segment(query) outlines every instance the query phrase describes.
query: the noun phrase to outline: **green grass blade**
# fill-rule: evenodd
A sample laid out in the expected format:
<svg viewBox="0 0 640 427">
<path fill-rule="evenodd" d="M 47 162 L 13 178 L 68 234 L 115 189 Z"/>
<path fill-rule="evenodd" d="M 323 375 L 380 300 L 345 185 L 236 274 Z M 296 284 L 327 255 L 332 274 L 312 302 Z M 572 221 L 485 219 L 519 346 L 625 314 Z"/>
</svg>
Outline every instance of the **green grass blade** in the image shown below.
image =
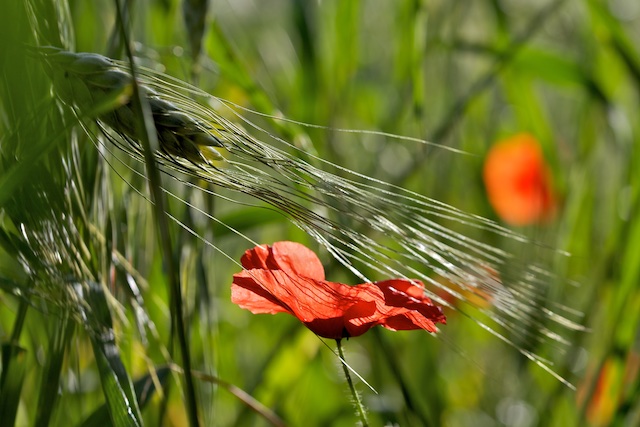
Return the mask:
<svg viewBox="0 0 640 427">
<path fill-rule="evenodd" d="M 49 346 L 39 391 L 36 419 L 34 425 L 36 427 L 44 427 L 48 426 L 57 403 L 58 392 L 60 385 L 60 378 L 65 354 L 73 336 L 75 323 L 64 317 L 54 323 L 51 334 L 52 338 L 49 342 Z"/>
<path fill-rule="evenodd" d="M 194 65 L 198 64 L 202 48 L 202 43 L 206 28 L 206 21 L 209 2 L 208 0 L 183 0 L 182 4 L 183 16 L 188 35 L 188 39 L 191 49 L 191 58 Z"/>
<path fill-rule="evenodd" d="M 135 395 L 141 409 L 143 409 L 153 395 L 156 390 L 156 384 L 152 375 L 148 374 L 135 381 L 134 385 Z M 103 426 L 108 427 L 113 425 L 110 419 L 108 406 L 105 404 L 96 409 L 79 427 Z M 163 367 L 156 370 L 155 374 L 161 386 L 164 386 L 169 378 L 170 370 L 168 367 Z"/>
<path fill-rule="evenodd" d="M 130 378 L 121 360 L 118 346 L 115 340 L 115 333 L 112 327 L 112 321 L 106 298 L 102 287 L 93 281 L 89 285 L 88 301 L 91 311 L 87 313 L 90 327 L 91 341 L 109 414 L 114 427 L 141 426 L 142 420 L 135 394 Z"/>
<path fill-rule="evenodd" d="M 635 48 L 633 40 L 627 34 L 624 28 L 616 18 L 614 18 L 606 7 L 598 2 L 592 0 L 587 2 L 593 18 L 596 23 L 606 29 L 610 44 L 627 68 L 631 77 L 632 77 L 637 90 L 640 90 L 640 57 Z"/>
<path fill-rule="evenodd" d="M 117 348 L 114 343 L 106 342 L 101 342 L 95 339 L 91 339 L 94 349 L 94 353 L 98 367 L 109 415 L 113 426 L 117 427 L 136 426 L 141 426 L 140 417 L 135 407 L 135 400 L 130 399 L 126 390 L 120 382 L 123 373 L 125 373 L 117 351 Z M 117 354 L 107 354 L 115 351 Z"/>
<path fill-rule="evenodd" d="M 0 381 L 0 418 L 3 426 L 14 426 L 15 420 L 25 376 L 27 363 L 26 356 L 26 350 L 12 343 L 6 343 L 2 345 L 2 365 L 3 369 Z"/>
</svg>

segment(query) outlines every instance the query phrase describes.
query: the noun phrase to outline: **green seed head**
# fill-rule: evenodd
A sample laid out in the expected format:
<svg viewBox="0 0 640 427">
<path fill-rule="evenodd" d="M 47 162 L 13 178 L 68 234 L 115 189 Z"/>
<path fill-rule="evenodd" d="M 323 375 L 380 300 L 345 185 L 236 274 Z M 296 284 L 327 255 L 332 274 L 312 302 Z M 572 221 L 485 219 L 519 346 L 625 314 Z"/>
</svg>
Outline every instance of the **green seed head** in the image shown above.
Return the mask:
<svg viewBox="0 0 640 427">
<path fill-rule="evenodd" d="M 43 54 L 50 70 L 56 92 L 62 101 L 88 116 L 96 118 L 137 146 L 138 140 L 136 133 L 138 120 L 131 105 L 132 79 L 125 67 L 110 59 L 94 53 L 72 53 L 53 48 L 45 48 Z M 212 146 L 223 147 L 221 140 L 213 134 L 213 127 L 181 110 L 173 103 L 164 99 L 154 90 L 140 83 L 142 91 L 151 110 L 161 151 L 166 155 L 180 157 L 196 164 L 209 164 L 213 161 L 221 160 L 222 156 Z"/>
</svg>

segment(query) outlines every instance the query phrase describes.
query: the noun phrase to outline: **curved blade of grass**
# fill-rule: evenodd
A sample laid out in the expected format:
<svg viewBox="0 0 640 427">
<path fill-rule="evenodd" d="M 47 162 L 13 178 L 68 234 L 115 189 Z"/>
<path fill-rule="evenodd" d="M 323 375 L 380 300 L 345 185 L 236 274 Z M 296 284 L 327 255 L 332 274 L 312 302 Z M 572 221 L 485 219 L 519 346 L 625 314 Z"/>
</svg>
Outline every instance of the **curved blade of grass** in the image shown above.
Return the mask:
<svg viewBox="0 0 640 427">
<path fill-rule="evenodd" d="M 0 37 L 3 41 L 0 47 L 0 66 L 3 71 L 0 77 L 0 102 L 2 134 L 2 155 L 0 161 L 0 206 L 5 206 L 18 188 L 28 181 L 41 176 L 33 173 L 33 168 L 55 148 L 60 140 L 59 135 L 50 135 L 46 138 L 42 137 L 43 126 L 33 126 L 33 122 L 42 123 L 47 118 L 34 108 L 49 89 L 46 76 L 38 62 L 28 54 L 24 47 L 24 43 L 33 43 L 33 34 L 29 33 L 30 28 L 24 2 L 10 2 L 0 17 Z M 14 150 L 20 153 L 20 161 L 16 162 L 12 155 Z"/>
<path fill-rule="evenodd" d="M 105 343 L 92 340 L 94 351 L 109 414 L 113 426 L 117 427 L 134 426 L 141 426 L 140 417 L 133 408 L 135 400 L 130 399 L 126 390 L 120 382 L 124 370 L 121 362 L 119 358 L 119 354 L 107 356 L 107 352 L 113 351 L 117 348 L 114 343 Z"/>
<path fill-rule="evenodd" d="M 115 340 L 115 333 L 112 327 L 112 320 L 105 294 L 100 284 L 93 282 L 88 282 L 88 292 L 85 299 L 89 307 L 84 313 L 87 319 L 90 337 L 110 417 L 113 427 L 142 426 L 140 411 L 130 378 L 120 358 L 120 353 Z M 77 285 L 77 291 L 81 296 L 83 292 Z"/>
<path fill-rule="evenodd" d="M 140 409 L 143 409 L 150 400 L 155 392 L 157 385 L 164 387 L 169 377 L 171 370 L 167 367 L 161 367 L 155 371 L 154 375 L 148 374 L 136 380 L 133 386 Z M 113 426 L 110 419 L 108 406 L 105 404 L 96 409 L 85 421 L 81 423 L 78 427 L 84 427 L 103 426 L 108 427 Z M 156 384 L 156 377 L 158 384 Z"/>
</svg>

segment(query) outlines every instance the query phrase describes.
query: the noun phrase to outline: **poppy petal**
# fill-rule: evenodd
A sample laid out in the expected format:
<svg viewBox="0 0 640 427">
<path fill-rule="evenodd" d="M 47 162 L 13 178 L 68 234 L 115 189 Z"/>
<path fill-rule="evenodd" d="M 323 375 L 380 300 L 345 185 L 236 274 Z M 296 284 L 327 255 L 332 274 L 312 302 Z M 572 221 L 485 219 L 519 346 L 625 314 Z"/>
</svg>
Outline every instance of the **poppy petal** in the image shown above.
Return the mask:
<svg viewBox="0 0 640 427">
<path fill-rule="evenodd" d="M 261 245 L 247 251 L 242 258 L 242 266 L 253 268 L 234 275 L 232 287 L 232 302 L 255 313 L 270 313 L 287 312 L 293 315 L 319 336 L 336 339 L 359 336 L 374 326 L 379 325 L 392 330 L 424 329 L 430 332 L 436 332 L 435 323 L 445 323 L 445 318 L 440 308 L 432 304 L 431 300 L 424 295 L 424 288 L 421 282 L 402 279 L 395 279 L 374 283 L 368 283 L 352 286 L 324 280 L 324 270 L 316 254 L 302 245 L 292 242 L 277 242 L 272 247 Z"/>
<path fill-rule="evenodd" d="M 348 333 L 348 337 L 356 337 L 363 334 L 372 327 L 377 325 L 380 319 L 380 313 L 378 308 L 378 304 L 374 301 L 360 301 L 347 309 L 343 314 L 345 329 Z"/>
<path fill-rule="evenodd" d="M 294 274 L 300 276 L 318 280 L 325 280 L 325 275 L 324 268 L 318 257 L 313 251 L 301 244 L 295 242 L 285 241 L 280 242 L 275 242 L 272 247 L 272 254 L 276 265 L 280 269 Z"/>
<path fill-rule="evenodd" d="M 269 265 L 268 261 L 271 253 L 271 248 L 267 245 L 260 245 L 246 251 L 241 258 L 241 263 L 244 268 L 248 270 L 251 269 L 263 269 L 268 270 L 278 268 L 274 265 Z"/>
<path fill-rule="evenodd" d="M 426 318 L 430 319 L 434 322 L 446 324 L 446 318 L 440 307 L 434 305 L 430 298 L 424 296 L 424 286 L 422 282 L 416 280 L 412 281 L 401 279 L 393 279 L 373 283 L 382 290 L 387 305 L 398 307 L 404 307 L 416 311 Z"/>
<path fill-rule="evenodd" d="M 255 314 L 275 314 L 281 312 L 290 312 L 283 303 L 278 300 L 259 283 L 267 281 L 266 277 L 270 272 L 266 270 L 250 270 L 248 271 L 243 271 L 233 276 L 233 283 L 231 289 L 231 301 L 241 307 L 249 310 Z M 259 280 L 255 279 L 257 275 L 261 278 Z"/>
<path fill-rule="evenodd" d="M 341 287 L 350 288 L 346 285 L 319 281 L 290 274 L 281 270 L 250 270 L 234 275 L 234 282 L 232 286 L 232 301 L 242 307 L 250 310 L 255 313 L 267 313 L 288 312 L 296 317 L 314 332 L 323 337 L 331 338 L 344 336 L 344 323 L 343 316 L 345 309 L 356 301 L 345 296 L 340 291 Z"/>
<path fill-rule="evenodd" d="M 433 321 L 417 312 L 410 311 L 410 312 L 388 317 L 380 325 L 392 331 L 407 330 L 423 329 L 429 332 L 434 333 L 438 331 Z"/>
</svg>

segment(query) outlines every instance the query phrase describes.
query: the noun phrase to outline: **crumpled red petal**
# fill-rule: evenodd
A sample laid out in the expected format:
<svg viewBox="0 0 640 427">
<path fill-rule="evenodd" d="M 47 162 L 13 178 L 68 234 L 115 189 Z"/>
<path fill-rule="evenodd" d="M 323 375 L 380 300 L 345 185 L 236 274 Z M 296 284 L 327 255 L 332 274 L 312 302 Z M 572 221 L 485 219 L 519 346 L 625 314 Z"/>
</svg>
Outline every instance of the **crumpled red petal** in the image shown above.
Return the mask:
<svg viewBox="0 0 640 427">
<path fill-rule="evenodd" d="M 436 323 L 445 323 L 445 317 L 439 307 L 435 306 L 424 294 L 422 282 L 397 279 L 351 286 L 324 280 L 324 270 L 320 261 L 312 251 L 300 244 L 292 242 L 276 242 L 273 246 L 261 245 L 247 251 L 241 261 L 246 270 L 234 275 L 231 301 L 254 313 L 270 313 L 287 312 L 295 316 L 311 330 L 320 336 L 335 339 L 358 336 L 377 325 L 393 330 L 425 329 L 430 332 L 436 332 Z"/>
</svg>

